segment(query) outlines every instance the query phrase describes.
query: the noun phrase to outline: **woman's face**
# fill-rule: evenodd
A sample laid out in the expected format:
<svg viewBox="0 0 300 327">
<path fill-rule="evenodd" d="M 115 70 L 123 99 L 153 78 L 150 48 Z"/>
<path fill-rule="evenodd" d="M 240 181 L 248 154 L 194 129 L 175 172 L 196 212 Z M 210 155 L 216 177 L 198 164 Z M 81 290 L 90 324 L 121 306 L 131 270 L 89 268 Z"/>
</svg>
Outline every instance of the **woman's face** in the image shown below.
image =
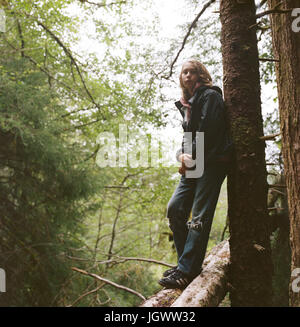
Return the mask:
<svg viewBox="0 0 300 327">
<path fill-rule="evenodd" d="M 183 86 L 189 90 L 193 90 L 193 89 L 195 85 L 198 80 L 198 75 L 196 67 L 191 63 L 189 62 L 187 62 L 183 64 L 182 69 L 181 76 L 183 84 Z"/>
</svg>

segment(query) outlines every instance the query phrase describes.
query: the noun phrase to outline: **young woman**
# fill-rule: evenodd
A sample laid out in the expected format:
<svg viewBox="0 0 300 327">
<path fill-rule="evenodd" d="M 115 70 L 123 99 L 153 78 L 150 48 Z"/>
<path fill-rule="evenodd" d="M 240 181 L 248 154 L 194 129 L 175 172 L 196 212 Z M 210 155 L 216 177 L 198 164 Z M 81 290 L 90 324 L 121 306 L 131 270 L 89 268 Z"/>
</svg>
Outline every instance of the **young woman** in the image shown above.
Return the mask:
<svg viewBox="0 0 300 327">
<path fill-rule="evenodd" d="M 184 132 L 192 132 L 192 154 L 184 153 L 184 144 L 177 154 L 177 159 L 183 164 L 179 170 L 182 175 L 178 186 L 168 204 L 167 213 L 170 228 L 173 233 L 173 237 L 178 257 L 178 263 L 177 267 L 167 270 L 158 284 L 168 288 L 185 288 L 201 272 L 201 268 L 205 255 L 212 222 L 221 187 L 227 173 L 230 158 L 231 144 L 226 128 L 225 113 L 221 89 L 212 85 L 212 78 L 203 64 L 195 60 L 189 60 L 183 64 L 179 79 L 183 97 L 175 103 L 183 118 L 182 125 Z M 204 171 L 201 177 L 189 178 L 185 176 L 188 169 L 195 169 L 192 165 L 196 156 L 195 138 L 196 132 L 204 132 Z M 192 211 L 192 219 L 188 220 Z"/>
</svg>

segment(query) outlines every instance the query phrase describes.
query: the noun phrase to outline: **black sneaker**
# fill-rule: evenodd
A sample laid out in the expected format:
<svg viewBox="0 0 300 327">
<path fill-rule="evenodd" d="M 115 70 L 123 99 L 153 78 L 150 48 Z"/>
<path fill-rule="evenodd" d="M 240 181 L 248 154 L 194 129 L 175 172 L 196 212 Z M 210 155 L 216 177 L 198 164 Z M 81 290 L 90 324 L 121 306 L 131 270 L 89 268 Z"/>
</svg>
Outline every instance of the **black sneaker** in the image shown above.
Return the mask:
<svg viewBox="0 0 300 327">
<path fill-rule="evenodd" d="M 164 287 L 169 288 L 176 288 L 183 289 L 193 280 L 179 270 L 177 269 L 176 269 L 173 274 L 170 275 L 159 280 L 159 284 Z"/>
<path fill-rule="evenodd" d="M 169 276 L 177 270 L 177 266 L 172 268 L 171 268 L 167 270 L 163 273 L 163 277 L 165 277 Z"/>
</svg>

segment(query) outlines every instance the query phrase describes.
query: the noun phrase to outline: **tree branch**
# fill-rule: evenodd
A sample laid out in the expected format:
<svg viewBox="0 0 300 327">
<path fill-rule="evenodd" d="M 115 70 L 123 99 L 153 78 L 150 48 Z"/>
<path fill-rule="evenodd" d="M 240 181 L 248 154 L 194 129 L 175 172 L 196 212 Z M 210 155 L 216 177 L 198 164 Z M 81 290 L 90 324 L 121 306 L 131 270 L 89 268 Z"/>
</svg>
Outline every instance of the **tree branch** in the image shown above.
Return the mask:
<svg viewBox="0 0 300 327">
<path fill-rule="evenodd" d="M 114 287 L 128 292 L 137 296 L 143 300 L 144 302 L 146 299 L 143 295 L 136 291 L 126 287 L 122 285 L 120 285 L 104 278 L 92 273 L 90 273 L 88 272 L 75 267 L 72 267 L 71 269 L 82 274 L 89 276 L 93 278 L 101 281 Z"/>
<path fill-rule="evenodd" d="M 110 260 L 112 256 L 112 252 L 115 239 L 116 233 L 116 229 L 117 223 L 119 219 L 121 210 L 122 210 L 123 193 L 122 191 L 119 195 L 119 199 L 118 204 L 116 215 L 114 220 L 112 228 L 111 237 L 109 248 L 107 256 L 108 261 Z M 110 263 L 106 263 L 106 269 L 108 268 L 109 264 Z"/>
<path fill-rule="evenodd" d="M 153 263 L 161 265 L 172 268 L 172 267 L 176 266 L 165 262 L 153 259 L 146 258 L 130 257 L 123 257 L 112 254 L 111 256 L 116 258 L 120 260 L 118 260 L 114 259 L 102 261 L 95 260 L 95 263 L 99 264 L 116 263 L 123 263 L 127 261 L 139 261 L 144 262 Z M 69 259 L 77 261 L 91 261 L 91 259 L 80 258 L 69 256 L 65 256 Z"/>
<path fill-rule="evenodd" d="M 265 11 L 260 13 L 255 16 L 256 18 L 257 19 L 262 17 L 266 15 L 273 14 L 279 14 L 288 13 L 292 11 L 292 9 L 276 9 L 284 2 L 280 2 L 280 3 L 273 7 L 272 9 L 268 10 Z"/>
<path fill-rule="evenodd" d="M 85 293 L 80 296 L 71 304 L 66 307 L 71 307 L 73 306 L 83 298 L 98 291 L 99 290 L 106 284 L 104 283 L 100 284 L 99 286 L 92 290 Z"/>
<path fill-rule="evenodd" d="M 279 59 L 271 58 L 259 58 L 259 61 L 270 62 L 279 62 L 280 60 Z"/>
<path fill-rule="evenodd" d="M 88 96 L 92 102 L 99 110 L 99 112 L 103 119 L 105 119 L 105 118 L 102 113 L 101 110 L 100 106 L 96 102 L 93 97 L 89 90 L 83 77 L 80 69 L 77 63 L 77 61 L 74 57 L 71 52 L 64 43 L 60 40 L 58 36 L 56 35 L 43 23 L 40 20 L 25 12 L 24 12 L 27 17 L 32 18 L 36 21 L 36 23 L 44 29 L 58 44 L 63 50 L 68 57 L 69 57 L 71 61 L 74 65 L 79 76 L 83 86 Z"/>
<path fill-rule="evenodd" d="M 37 67 L 50 78 L 56 81 L 67 89 L 74 94 L 78 95 L 78 92 L 77 92 L 70 87 L 70 86 L 59 80 L 55 77 L 45 68 L 44 68 L 40 65 L 31 57 L 25 54 L 24 53 L 24 58 L 26 58 Z M 4 34 L 2 34 L 2 36 L 8 45 L 15 51 L 24 51 L 29 49 L 19 49 L 13 46 L 6 38 Z M 32 48 L 31 50 L 33 50 Z"/>
<path fill-rule="evenodd" d="M 107 4 L 105 3 L 96 3 L 91 1 L 85 0 L 78 0 L 82 3 L 86 3 L 100 7 L 113 6 L 111 5 L 125 4 L 127 1 L 112 2 Z"/>
<path fill-rule="evenodd" d="M 274 192 L 280 194 L 284 196 L 286 194 L 276 189 L 272 188 L 268 189 L 272 192 Z"/>
<path fill-rule="evenodd" d="M 22 30 L 21 25 L 19 19 L 16 18 L 17 24 L 18 33 L 21 41 L 21 57 L 25 57 L 24 56 L 25 43 Z"/>
<path fill-rule="evenodd" d="M 271 184 L 268 186 L 273 187 L 282 188 L 286 188 L 286 185 L 282 184 Z"/>
<path fill-rule="evenodd" d="M 191 24 L 186 35 L 185 35 L 182 45 L 175 58 L 171 64 L 169 75 L 165 76 L 161 76 L 163 77 L 161 78 L 168 79 L 172 76 L 173 72 L 173 68 L 180 54 L 183 50 L 188 38 L 191 33 L 192 29 L 195 27 L 197 22 L 201 16 L 210 5 L 216 1 L 214 0 L 210 0 L 209 2 L 204 5 L 202 9 Z"/>
<path fill-rule="evenodd" d="M 113 255 L 111 255 L 119 259 L 121 261 L 113 260 L 114 259 L 110 260 L 101 262 L 102 261 L 98 262 L 99 264 L 106 263 L 118 262 L 122 263 L 128 261 L 140 261 L 144 262 L 155 263 L 161 265 L 163 265 L 169 267 L 174 267 L 174 265 L 170 264 L 160 261 L 152 259 L 145 258 L 129 257 L 121 257 Z"/>
<path fill-rule="evenodd" d="M 276 138 L 276 137 L 281 135 L 281 133 L 276 133 L 274 134 L 263 136 L 260 137 L 261 140 L 272 140 Z"/>
<path fill-rule="evenodd" d="M 102 119 L 99 118 L 98 119 L 85 123 L 80 125 L 76 125 L 69 128 L 64 129 L 64 131 L 68 131 L 70 130 L 77 129 L 93 124 L 98 122 Z"/>
<path fill-rule="evenodd" d="M 277 14 L 288 13 L 292 11 L 292 9 L 280 9 L 274 10 L 276 9 L 272 9 L 268 10 L 264 12 L 260 13 L 256 15 L 256 18 L 260 18 L 266 15 L 273 14 Z"/>
</svg>

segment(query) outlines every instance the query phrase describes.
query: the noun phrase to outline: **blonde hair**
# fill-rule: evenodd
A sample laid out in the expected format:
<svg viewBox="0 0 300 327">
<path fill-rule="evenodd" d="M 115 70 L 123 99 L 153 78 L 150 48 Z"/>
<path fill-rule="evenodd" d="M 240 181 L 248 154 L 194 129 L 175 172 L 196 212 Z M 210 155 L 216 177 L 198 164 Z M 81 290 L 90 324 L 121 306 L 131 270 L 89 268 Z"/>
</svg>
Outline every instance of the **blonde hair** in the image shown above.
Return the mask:
<svg viewBox="0 0 300 327">
<path fill-rule="evenodd" d="M 197 72 L 198 76 L 198 81 L 201 85 L 202 86 L 212 86 L 212 80 L 211 76 L 206 68 L 200 61 L 194 59 L 190 59 L 185 62 L 186 63 L 190 63 L 193 65 Z M 187 100 L 190 98 L 190 95 L 186 87 L 184 87 L 182 77 L 182 70 L 181 70 L 179 78 L 180 84 L 180 86 L 182 90 L 182 94 L 184 99 Z"/>
</svg>

